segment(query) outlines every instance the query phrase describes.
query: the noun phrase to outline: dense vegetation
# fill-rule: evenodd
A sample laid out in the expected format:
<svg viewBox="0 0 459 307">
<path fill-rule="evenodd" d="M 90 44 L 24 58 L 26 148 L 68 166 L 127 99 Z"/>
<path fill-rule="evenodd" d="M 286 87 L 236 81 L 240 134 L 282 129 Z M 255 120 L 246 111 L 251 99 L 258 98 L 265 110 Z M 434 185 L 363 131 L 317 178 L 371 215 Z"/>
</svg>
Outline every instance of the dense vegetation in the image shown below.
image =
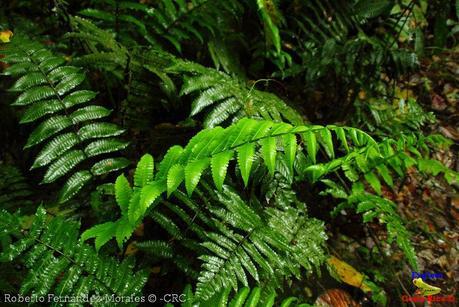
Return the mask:
<svg viewBox="0 0 459 307">
<path fill-rule="evenodd" d="M 32 297 L 39 306 L 39 298 L 50 295 L 79 298 L 93 295 L 138 298 L 155 293 L 158 305 L 180 303 L 184 306 L 305 306 L 316 305 L 339 306 L 333 299 L 352 307 L 358 301 L 371 305 L 401 306 L 401 296 L 414 294 L 411 272 L 435 270 L 419 258 L 420 246 L 413 244 L 413 236 L 438 237 L 424 227 L 422 219 L 414 221 L 400 212 L 407 183 L 417 180 L 410 197 L 437 190 L 445 198 L 456 199 L 459 177 L 456 168 L 457 115 L 458 83 L 457 50 L 459 2 L 440 0 L 309 0 L 80 0 L 29 1 L 15 0 L 0 3 L 0 113 L 0 175 L 0 293 Z M 113 301 L 100 300 L 92 305 L 114 305 Z M 175 303 L 168 294 L 177 294 Z M 411 211 L 422 211 L 420 204 Z"/>
</svg>

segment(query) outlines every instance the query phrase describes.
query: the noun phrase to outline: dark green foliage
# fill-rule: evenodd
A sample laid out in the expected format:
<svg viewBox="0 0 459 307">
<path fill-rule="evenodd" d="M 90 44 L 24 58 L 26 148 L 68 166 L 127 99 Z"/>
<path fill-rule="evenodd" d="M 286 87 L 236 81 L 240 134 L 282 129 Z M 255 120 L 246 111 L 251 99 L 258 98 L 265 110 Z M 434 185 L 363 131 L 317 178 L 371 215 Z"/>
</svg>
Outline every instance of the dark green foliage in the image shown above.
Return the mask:
<svg viewBox="0 0 459 307">
<path fill-rule="evenodd" d="M 18 78 L 11 90 L 21 93 L 12 105 L 26 108 L 20 120 L 22 124 L 39 123 L 31 133 L 24 148 L 30 148 L 43 143 L 43 147 L 38 154 L 31 168 L 48 167 L 41 183 L 51 183 L 64 176 L 72 174 L 65 184 L 61 192 L 60 201 L 64 202 L 71 198 L 94 176 L 99 176 L 126 167 L 130 162 L 123 158 L 103 158 L 106 154 L 120 151 L 126 147 L 129 143 L 115 138 L 125 131 L 114 124 L 98 121 L 106 117 L 112 112 L 101 106 L 87 104 L 97 95 L 93 91 L 78 89 L 85 79 L 85 74 L 77 67 L 65 65 L 65 58 L 53 54 L 40 44 L 21 37 L 15 37 L 6 50 L 1 50 L 6 56 L 3 61 L 12 64 L 4 73 Z M 96 162 L 86 165 L 86 169 L 74 171 L 77 166 L 97 156 L 103 156 Z"/>
<path fill-rule="evenodd" d="M 101 21 L 107 26 L 111 28 L 127 42 L 132 39 L 131 35 L 135 37 L 140 36 L 143 40 L 155 47 L 172 47 L 181 53 L 183 41 L 198 40 L 202 45 L 205 36 L 215 36 L 226 31 L 228 24 L 228 19 L 236 17 L 241 11 L 240 4 L 235 0 L 221 1 L 198 0 L 194 1 L 181 1 L 161 0 L 150 6 L 134 1 L 107 1 L 112 11 L 89 8 L 79 11 L 80 15 L 92 18 Z"/>
<path fill-rule="evenodd" d="M 132 261 L 126 260 L 121 263 L 109 258 L 99 256 L 92 248 L 79 242 L 79 224 L 75 222 L 70 222 L 58 217 L 49 219 L 44 209 L 40 207 L 29 230 L 23 230 L 24 236 L 20 236 L 18 241 L 10 245 L 0 256 L 1 261 L 10 261 L 22 255 L 25 265 L 30 271 L 23 280 L 20 293 L 24 295 L 28 294 L 39 297 L 51 293 L 58 294 L 62 297 L 71 296 L 81 299 L 95 295 L 113 295 L 122 296 L 139 295 L 146 281 L 146 276 L 144 272 L 132 273 L 133 265 Z M 13 217 L 5 212 L 1 212 L 1 227 L 8 232 L 17 232 L 17 228 L 8 228 L 9 222 Z M 107 301 L 105 305 L 111 305 Z"/>
<path fill-rule="evenodd" d="M 402 272 L 418 269 L 417 251 L 411 242 L 413 227 L 402 218 L 396 204 L 411 176 L 454 186 L 459 182 L 459 174 L 433 158 L 447 149 L 451 142 L 431 132 L 438 126 L 449 131 L 441 120 L 452 110 L 455 92 L 454 65 L 430 56 L 456 41 L 457 23 L 451 4 L 444 1 L 334 0 L 249 0 L 157 0 L 51 1 L 46 5 L 20 0 L 0 4 L 0 70 L 5 75 L 0 86 L 11 90 L 0 94 L 2 118 L 10 120 L 2 126 L 7 145 L 2 148 L 1 161 L 44 169 L 44 190 L 36 188 L 37 172 L 22 175 L 15 167 L 0 164 L 0 261 L 0 293 L 19 293 L 36 297 L 50 294 L 76 297 L 98 295 L 133 296 L 164 292 L 181 293 L 185 284 L 185 306 L 306 306 L 329 284 L 322 283 L 324 265 L 331 269 L 330 255 L 338 255 L 335 244 L 344 236 L 361 246 L 349 255 L 365 256 L 351 261 L 347 255 L 339 255 L 368 278 L 352 292 L 355 299 L 365 292 L 377 304 L 397 304 L 391 297 L 400 297 L 383 278 L 385 268 Z M 441 82 L 431 81 L 425 64 L 450 69 Z M 360 244 L 372 229 L 377 229 L 376 252 Z M 404 253 L 404 259 L 397 264 L 390 255 L 383 255 L 379 244 Z M 87 184 L 98 176 L 117 180 L 96 186 Z M 64 209 L 53 201 L 61 183 L 60 202 L 67 202 Z M 135 170 L 118 172 L 140 157 Z M 434 117 L 429 107 L 446 109 Z M 134 144 L 122 159 L 119 155 L 130 143 Z M 93 240 L 95 249 L 83 242 Z M 123 132 L 127 141 L 118 139 Z"/>
<path fill-rule="evenodd" d="M 213 127 L 221 124 L 228 120 L 235 122 L 242 118 L 247 117 L 261 118 L 278 121 L 286 121 L 297 125 L 303 123 L 303 120 L 298 113 L 275 95 L 255 89 L 255 84 L 250 88 L 241 81 L 224 73 L 213 69 L 207 68 L 195 63 L 182 61 L 177 60 L 172 66 L 167 69 L 168 72 L 184 76 L 184 83 L 180 92 L 181 95 L 199 93 L 199 96 L 192 102 L 191 116 L 204 112 L 208 113 L 203 123 L 205 127 Z"/>
<path fill-rule="evenodd" d="M 11 165 L 0 163 L 0 207 L 3 209 L 13 209 L 19 207 L 24 207 L 25 210 L 33 204 L 29 197 L 33 194 L 32 189 L 28 183 L 27 183 L 26 179 L 17 168 Z"/>
</svg>

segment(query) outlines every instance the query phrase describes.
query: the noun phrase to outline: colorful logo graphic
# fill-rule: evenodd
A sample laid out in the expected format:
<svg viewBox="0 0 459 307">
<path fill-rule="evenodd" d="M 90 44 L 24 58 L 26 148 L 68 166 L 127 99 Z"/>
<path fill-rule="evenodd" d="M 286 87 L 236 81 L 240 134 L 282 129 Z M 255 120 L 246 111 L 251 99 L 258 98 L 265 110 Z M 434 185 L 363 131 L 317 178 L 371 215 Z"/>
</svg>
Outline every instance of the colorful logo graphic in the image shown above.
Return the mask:
<svg viewBox="0 0 459 307">
<path fill-rule="evenodd" d="M 413 283 L 418 289 L 418 290 L 422 296 L 436 295 L 437 294 L 441 292 L 441 289 L 437 287 L 429 285 L 422 280 L 422 278 L 415 278 L 417 279 L 413 279 Z"/>
<path fill-rule="evenodd" d="M 413 296 L 405 295 L 402 296 L 402 301 L 405 302 L 449 302 L 454 303 L 456 299 L 454 295 L 438 295 L 442 290 L 441 288 L 428 284 L 424 279 L 430 279 L 443 278 L 444 275 L 440 273 L 435 274 L 425 273 L 421 273 L 413 272 L 412 276 L 413 280 L 412 279 L 413 284 L 417 287 L 417 289 Z"/>
</svg>

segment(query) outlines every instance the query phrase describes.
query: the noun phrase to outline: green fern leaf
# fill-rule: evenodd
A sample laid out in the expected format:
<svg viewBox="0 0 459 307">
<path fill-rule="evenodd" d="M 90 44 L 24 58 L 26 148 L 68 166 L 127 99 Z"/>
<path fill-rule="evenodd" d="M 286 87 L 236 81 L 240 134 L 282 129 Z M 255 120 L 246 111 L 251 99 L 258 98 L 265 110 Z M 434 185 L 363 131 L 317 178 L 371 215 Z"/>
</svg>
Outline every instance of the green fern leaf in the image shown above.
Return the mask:
<svg viewBox="0 0 459 307">
<path fill-rule="evenodd" d="M 66 182 L 60 193 L 59 202 L 62 203 L 67 201 L 70 199 L 80 191 L 86 183 L 90 181 L 92 177 L 91 173 L 88 171 L 79 171 L 75 173 L 74 173 Z"/>
<path fill-rule="evenodd" d="M 128 216 L 131 224 L 135 224 L 141 216 L 143 216 L 147 210 L 151 205 L 166 189 L 164 182 L 156 182 L 152 184 L 144 186 L 141 190 L 140 195 L 139 202 L 131 202 L 129 205 Z"/>
<path fill-rule="evenodd" d="M 123 215 L 126 215 L 127 212 L 129 207 L 129 202 L 132 196 L 132 191 L 129 183 L 125 176 L 123 174 L 119 176 L 118 176 L 115 182 L 115 196 L 117 203 L 119 206 Z"/>
<path fill-rule="evenodd" d="M 230 150 L 231 151 L 222 152 L 213 156 L 211 160 L 211 163 L 212 177 L 214 181 L 215 185 L 220 193 L 222 189 L 222 188 L 226 175 L 229 162 L 233 157 L 234 155 L 234 151 Z"/>
<path fill-rule="evenodd" d="M 21 231 L 22 235 L 18 240 L 1 253 L 0 258 L 5 261 L 10 261 L 22 255 L 26 259 L 25 264 L 27 272 L 22 283 L 20 291 L 21 295 L 30 295 L 45 296 L 54 292 L 67 297 L 73 296 L 82 298 L 87 297 L 93 293 L 110 296 L 139 295 L 147 279 L 145 272 L 132 273 L 132 263 L 125 261 L 120 263 L 111 258 L 101 257 L 91 248 L 78 240 L 79 230 L 79 223 L 66 221 L 60 217 L 48 218 L 44 209 L 40 207 L 37 211 L 30 229 Z M 104 241 L 111 238 L 105 235 L 114 224 L 110 222 L 106 224 L 97 226 L 100 231 L 95 244 L 100 247 Z M 94 231 L 88 230 L 84 236 L 89 237 L 94 237 Z"/>
<path fill-rule="evenodd" d="M 296 137 L 295 135 L 289 134 L 291 135 L 287 135 L 283 136 L 283 139 L 284 151 L 290 171 L 293 172 L 294 161 L 295 161 L 297 151 L 298 147 Z"/>
<path fill-rule="evenodd" d="M 134 185 L 137 187 L 143 187 L 153 180 L 154 162 L 154 160 L 152 156 L 148 154 L 147 154 L 143 156 L 142 157 L 137 166 L 134 176 Z"/>
<path fill-rule="evenodd" d="M 93 165 L 91 169 L 91 173 L 95 175 L 102 175 L 111 172 L 119 170 L 124 168 L 130 164 L 129 160 L 125 158 L 108 158 L 110 159 L 105 159 L 98 162 Z"/>
<path fill-rule="evenodd" d="M 274 175 L 277 149 L 276 148 L 276 138 L 275 138 L 269 137 L 271 138 L 266 138 L 262 140 L 261 141 L 261 153 L 269 172 L 273 177 Z"/>
<path fill-rule="evenodd" d="M 53 99 L 42 101 L 36 103 L 32 105 L 26 110 L 21 118 L 20 123 L 29 123 L 37 120 L 45 116 L 50 114 L 54 114 L 59 111 L 63 109 L 62 105 L 59 100 Z"/>
<path fill-rule="evenodd" d="M 15 106 L 25 106 L 54 96 L 55 92 L 51 87 L 47 86 L 38 86 L 40 87 L 35 87 L 27 90 L 18 97 L 12 105 Z"/>
<path fill-rule="evenodd" d="M 117 223 L 115 235 L 118 246 L 121 250 L 124 243 L 131 235 L 135 229 L 135 225 L 134 227 L 129 221 L 128 218 L 123 218 L 117 221 Z M 113 232 L 111 235 L 113 236 Z"/>
<path fill-rule="evenodd" d="M 314 164 L 316 163 L 316 157 L 318 150 L 316 136 L 314 132 L 313 131 L 309 131 L 304 133 L 304 136 L 306 143 L 308 155 L 311 159 Z"/>
<path fill-rule="evenodd" d="M 101 247 L 109 241 L 112 237 L 112 235 L 116 228 L 116 224 L 112 222 L 108 222 L 106 223 L 97 225 L 89 229 L 82 233 L 81 238 L 83 241 L 87 240 L 91 238 L 96 238 L 95 243 L 96 251 L 98 252 Z"/>
<path fill-rule="evenodd" d="M 66 175 L 70 175 L 61 192 L 61 201 L 67 200 L 78 192 L 89 180 L 94 175 L 101 175 L 127 166 L 127 161 L 119 158 L 100 161 L 94 164 L 90 171 L 83 171 L 72 174 L 77 165 L 95 156 L 119 151 L 127 147 L 127 142 L 119 141 L 113 138 L 100 140 L 102 138 L 118 136 L 125 131 L 115 125 L 96 121 L 108 116 L 111 111 L 101 106 L 86 105 L 76 109 L 76 105 L 87 104 L 95 97 L 96 93 L 91 91 L 76 89 L 85 81 L 85 74 L 77 67 L 65 65 L 65 60 L 61 57 L 57 57 L 41 45 L 23 37 L 18 33 L 3 51 L 8 55 L 3 60 L 18 68 L 10 68 L 9 73 L 20 77 L 13 86 L 11 90 L 22 92 L 12 105 L 27 107 L 21 119 L 21 123 L 30 123 L 37 122 L 37 125 L 29 136 L 24 148 L 28 148 L 45 143 L 34 162 L 31 168 L 47 167 L 42 183 L 50 183 Z M 86 141 L 96 139 L 90 143 Z M 80 128 L 81 123 L 86 124 Z"/>
<path fill-rule="evenodd" d="M 126 148 L 129 144 L 129 142 L 125 141 L 123 141 L 113 138 L 109 139 L 104 139 L 98 140 L 88 144 L 85 148 L 84 151 L 87 157 L 91 157 L 108 153 L 121 151 L 122 150 Z"/>
<path fill-rule="evenodd" d="M 72 122 L 65 116 L 55 116 L 46 120 L 37 127 L 30 135 L 28 139 L 24 148 L 28 148 L 36 145 L 40 143 L 59 132 L 72 125 Z"/>
<path fill-rule="evenodd" d="M 101 118 L 106 117 L 111 113 L 111 111 L 103 107 L 99 106 L 88 106 L 77 110 L 73 112 L 70 116 L 71 120 L 72 120 L 73 124 L 77 124 L 83 122 Z"/>
<path fill-rule="evenodd" d="M 63 154 L 68 150 L 75 146 L 79 141 L 75 133 L 71 132 L 60 135 L 56 137 L 47 144 L 40 152 L 36 158 L 33 164 L 31 169 L 42 167 L 47 165 Z"/>
<path fill-rule="evenodd" d="M 242 146 L 237 149 L 238 157 L 238 164 L 240 169 L 244 184 L 246 187 L 248 184 L 249 176 L 250 174 L 254 159 L 255 149 L 255 144 L 253 143 L 246 143 L 246 144 Z"/>
<path fill-rule="evenodd" d="M 207 158 L 199 160 L 193 161 L 187 164 L 184 170 L 185 178 L 185 185 L 188 195 L 191 195 L 196 187 L 201 177 L 203 171 L 209 166 L 210 162 L 211 161 Z"/>
<path fill-rule="evenodd" d="M 84 126 L 78 131 L 78 135 L 82 141 L 88 140 L 90 139 L 108 137 L 117 136 L 125 132 L 125 129 L 120 129 L 117 125 L 108 123 L 91 123 L 93 124 L 88 124 Z"/>
<path fill-rule="evenodd" d="M 169 197 L 179 186 L 183 181 L 185 177 L 183 166 L 176 164 L 171 167 L 167 175 L 167 196 Z"/>
<path fill-rule="evenodd" d="M 44 176 L 42 183 L 50 183 L 65 175 L 69 172 L 85 159 L 84 153 L 80 150 L 70 150 L 49 166 L 47 171 Z"/>
</svg>

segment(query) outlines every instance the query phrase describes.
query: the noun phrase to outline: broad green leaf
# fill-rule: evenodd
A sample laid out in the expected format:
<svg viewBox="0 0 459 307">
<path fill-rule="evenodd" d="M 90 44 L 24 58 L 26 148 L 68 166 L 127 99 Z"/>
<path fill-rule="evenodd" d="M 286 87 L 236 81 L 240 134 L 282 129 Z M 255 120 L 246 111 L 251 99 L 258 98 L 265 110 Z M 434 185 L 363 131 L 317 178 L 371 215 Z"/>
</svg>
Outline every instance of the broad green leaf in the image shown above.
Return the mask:
<svg viewBox="0 0 459 307">
<path fill-rule="evenodd" d="M 213 156 L 211 160 L 211 165 L 212 177 L 215 185 L 220 193 L 222 190 L 222 188 L 226 175 L 229 162 L 232 158 L 234 154 L 234 151 L 230 150 L 231 151 L 225 151 L 220 153 Z"/>
<path fill-rule="evenodd" d="M 151 205 L 166 189 L 165 182 L 160 182 L 156 181 L 158 182 L 153 182 L 149 184 L 142 187 L 140 194 L 140 198 L 138 203 L 130 203 L 128 212 L 129 222 L 132 224 L 136 224 L 139 218 L 143 217 L 147 210 Z"/>
<path fill-rule="evenodd" d="M 116 232 L 115 234 L 117 243 L 119 248 L 122 249 L 124 243 L 126 239 L 127 239 L 131 236 L 135 229 L 135 225 L 134 227 L 129 221 L 127 217 L 124 217 L 117 221 L 116 226 Z"/>
<path fill-rule="evenodd" d="M 327 128 L 323 128 L 322 130 L 321 128 L 320 135 L 321 143 L 323 146 L 323 147 L 329 158 L 333 159 L 334 157 L 334 147 L 333 142 L 332 135 L 329 129 Z"/>
<path fill-rule="evenodd" d="M 140 160 L 137 165 L 134 175 L 134 185 L 138 187 L 142 187 L 146 185 L 153 180 L 154 162 L 154 161 L 153 157 L 149 154 L 145 154 Z"/>
<path fill-rule="evenodd" d="M 276 159 L 277 151 L 276 142 L 276 138 L 274 137 L 270 137 L 263 139 L 260 141 L 261 145 L 261 153 L 264 161 L 268 169 L 269 173 L 270 173 L 272 177 L 274 175 Z"/>
<path fill-rule="evenodd" d="M 117 203 L 119 206 L 121 210 L 123 215 L 125 215 L 126 214 L 129 207 L 129 203 L 130 199 L 132 196 L 132 190 L 128 181 L 124 175 L 125 174 L 120 174 L 122 175 L 118 176 L 115 182 L 115 196 Z"/>
<path fill-rule="evenodd" d="M 380 195 L 381 195 L 381 184 L 378 178 L 374 173 L 370 172 L 364 175 L 365 178 L 369 183 L 374 190 Z"/>
<path fill-rule="evenodd" d="M 91 173 L 89 171 L 83 170 L 85 171 L 80 171 L 73 174 L 66 182 L 60 193 L 59 202 L 63 203 L 67 201 L 72 198 L 75 194 L 79 192 L 81 189 L 92 177 Z"/>
<path fill-rule="evenodd" d="M 239 166 L 245 187 L 246 185 L 247 187 L 250 174 L 254 159 L 255 149 L 255 144 L 253 143 L 246 143 L 246 144 L 237 148 L 238 158 L 237 156 Z"/>
<path fill-rule="evenodd" d="M 314 132 L 312 131 L 308 131 L 303 134 L 306 143 L 308 156 L 309 156 L 314 164 L 316 163 L 316 155 L 318 150 L 316 137 Z"/>
<path fill-rule="evenodd" d="M 71 150 L 64 154 L 60 158 L 50 165 L 46 173 L 45 173 L 42 183 L 50 183 L 65 175 L 66 174 L 75 167 L 86 158 L 84 154 L 81 150 Z"/>
<path fill-rule="evenodd" d="M 112 222 L 108 222 L 106 223 L 97 225 L 83 232 L 82 236 L 81 234 L 81 238 L 84 242 L 85 241 L 91 238 L 95 238 L 95 243 L 96 251 L 99 251 L 101 247 L 107 243 L 115 234 L 116 227 L 116 223 Z"/>
<path fill-rule="evenodd" d="M 177 164 L 172 166 L 169 170 L 167 177 L 167 197 L 171 197 L 170 196 L 179 186 L 183 181 L 185 177 L 185 174 L 183 166 L 179 164 Z"/>
<path fill-rule="evenodd" d="M 286 159 L 288 165 L 291 172 L 293 172 L 293 168 L 297 151 L 297 146 L 298 148 L 296 136 L 295 134 L 288 134 L 283 136 L 283 140 L 284 152 Z"/>
<path fill-rule="evenodd" d="M 191 195 L 199 182 L 201 176 L 203 171 L 209 166 L 210 160 L 209 158 L 206 158 L 202 159 L 190 162 L 185 166 L 185 184 L 188 195 L 191 196 Z"/>
<path fill-rule="evenodd" d="M 96 163 L 92 166 L 91 171 L 93 174 L 98 176 L 124 168 L 130 164 L 129 160 L 125 158 L 110 158 L 102 160 Z"/>
<path fill-rule="evenodd" d="M 68 127 L 72 125 L 72 122 L 65 116 L 54 116 L 42 122 L 37 128 L 36 127 L 30 135 L 24 148 L 28 148 L 38 144 L 59 132 Z"/>
</svg>

